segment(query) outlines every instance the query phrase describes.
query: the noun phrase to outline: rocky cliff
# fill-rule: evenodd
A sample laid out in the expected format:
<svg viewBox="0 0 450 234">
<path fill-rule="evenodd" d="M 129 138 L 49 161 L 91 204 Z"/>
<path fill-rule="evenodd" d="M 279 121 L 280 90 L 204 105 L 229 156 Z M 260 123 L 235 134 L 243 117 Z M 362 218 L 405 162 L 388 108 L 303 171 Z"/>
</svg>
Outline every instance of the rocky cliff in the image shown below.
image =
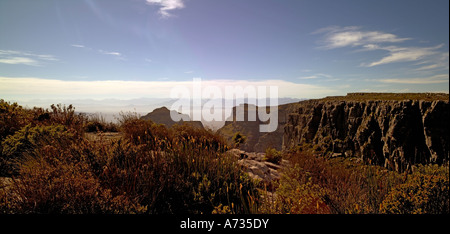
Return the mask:
<svg viewBox="0 0 450 234">
<path fill-rule="evenodd" d="M 441 164 L 449 161 L 449 94 L 369 94 L 355 93 L 342 97 L 331 97 L 323 99 L 304 101 L 293 105 L 284 128 L 283 143 L 284 149 L 307 144 L 319 151 L 323 152 L 328 155 L 356 156 L 369 163 L 381 165 L 394 170 L 401 171 L 408 169 L 411 165 L 419 163 L 436 163 Z"/>
<path fill-rule="evenodd" d="M 248 121 L 248 113 L 251 111 L 257 112 L 259 107 L 252 105 L 245 104 L 233 108 L 232 115 L 228 118 L 223 127 L 218 130 L 218 133 L 222 134 L 230 143 L 233 136 L 238 132 L 245 136 L 246 140 L 244 144 L 240 145 L 240 149 L 250 152 L 265 152 L 266 148 L 270 147 L 281 151 L 284 131 L 284 126 L 286 122 L 288 114 L 291 110 L 292 104 L 278 105 L 278 126 L 276 130 L 272 132 L 260 132 L 259 128 L 261 124 L 265 124 L 267 122 L 261 121 L 256 115 L 256 121 Z M 240 115 L 244 116 L 244 121 L 237 121 L 235 117 Z"/>
</svg>

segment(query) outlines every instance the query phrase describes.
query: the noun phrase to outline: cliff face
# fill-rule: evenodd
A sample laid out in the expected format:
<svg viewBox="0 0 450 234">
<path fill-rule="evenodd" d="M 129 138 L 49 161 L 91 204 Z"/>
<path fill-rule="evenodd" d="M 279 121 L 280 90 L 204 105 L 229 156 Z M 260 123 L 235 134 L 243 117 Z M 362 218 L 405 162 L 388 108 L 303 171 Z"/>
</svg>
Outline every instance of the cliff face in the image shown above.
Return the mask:
<svg viewBox="0 0 450 234">
<path fill-rule="evenodd" d="M 290 114 L 284 128 L 283 143 L 283 148 L 295 147 L 296 145 L 309 144 L 317 149 L 334 153 L 333 155 L 356 156 L 367 162 L 380 165 L 399 171 L 404 171 L 411 165 L 419 163 L 436 163 L 440 164 L 449 160 L 449 103 L 447 94 L 446 99 L 436 100 L 350 100 L 331 98 L 320 100 L 311 100 L 297 103 Z"/>
<path fill-rule="evenodd" d="M 266 148 L 270 147 L 281 151 L 284 131 L 284 126 L 286 122 L 288 114 L 291 110 L 292 105 L 290 104 L 278 105 L 278 128 L 273 132 L 260 132 L 259 128 L 261 124 L 265 124 L 267 122 L 261 121 L 256 115 L 256 121 L 248 121 L 248 115 L 249 111 L 257 111 L 258 107 L 251 105 L 245 104 L 233 108 L 232 115 L 228 118 L 223 127 L 218 130 L 218 133 L 222 134 L 230 143 L 233 136 L 238 132 L 242 133 L 246 138 L 246 142 L 238 147 L 241 149 L 250 152 L 265 152 Z M 244 121 L 236 121 L 236 116 L 243 113 Z"/>
</svg>

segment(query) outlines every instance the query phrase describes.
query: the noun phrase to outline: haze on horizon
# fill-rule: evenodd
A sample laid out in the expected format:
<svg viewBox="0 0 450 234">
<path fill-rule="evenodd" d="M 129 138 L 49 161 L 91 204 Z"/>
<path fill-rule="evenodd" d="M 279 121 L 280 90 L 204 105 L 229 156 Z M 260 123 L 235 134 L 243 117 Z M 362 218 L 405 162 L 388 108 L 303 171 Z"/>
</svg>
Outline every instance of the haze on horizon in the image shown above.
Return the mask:
<svg viewBox="0 0 450 234">
<path fill-rule="evenodd" d="M 281 2 L 273 0 L 82 0 L 45 0 L 39 1 L 5 0 L 0 2 L 0 99 L 29 103 L 38 102 L 63 102 L 67 100 L 126 100 L 148 98 L 168 98 L 172 87 L 179 85 L 189 86 L 193 78 L 202 78 L 206 85 L 278 85 L 280 98 L 317 98 L 354 92 L 449 92 L 449 2 L 445 0 L 388 0 L 370 1 L 348 0 L 286 0 Z"/>
</svg>

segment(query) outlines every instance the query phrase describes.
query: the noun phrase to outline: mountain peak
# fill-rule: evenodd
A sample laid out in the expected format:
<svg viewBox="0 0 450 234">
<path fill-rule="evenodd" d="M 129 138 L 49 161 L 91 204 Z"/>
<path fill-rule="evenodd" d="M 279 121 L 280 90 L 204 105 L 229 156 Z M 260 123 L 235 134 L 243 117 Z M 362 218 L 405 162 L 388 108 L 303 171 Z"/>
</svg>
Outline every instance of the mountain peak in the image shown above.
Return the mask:
<svg viewBox="0 0 450 234">
<path fill-rule="evenodd" d="M 151 112 L 146 115 L 141 117 L 141 119 L 148 120 L 150 120 L 156 123 L 165 125 L 168 127 L 170 127 L 177 123 L 181 123 L 186 122 L 192 123 L 195 126 L 203 128 L 203 124 L 199 121 L 191 121 L 189 115 L 183 114 L 178 112 L 174 110 L 169 110 L 167 107 L 163 106 L 164 107 L 157 108 L 155 109 Z M 179 115 L 181 120 L 180 121 L 176 121 L 172 120 L 171 115 L 171 114 L 175 116 L 175 115 Z"/>
</svg>

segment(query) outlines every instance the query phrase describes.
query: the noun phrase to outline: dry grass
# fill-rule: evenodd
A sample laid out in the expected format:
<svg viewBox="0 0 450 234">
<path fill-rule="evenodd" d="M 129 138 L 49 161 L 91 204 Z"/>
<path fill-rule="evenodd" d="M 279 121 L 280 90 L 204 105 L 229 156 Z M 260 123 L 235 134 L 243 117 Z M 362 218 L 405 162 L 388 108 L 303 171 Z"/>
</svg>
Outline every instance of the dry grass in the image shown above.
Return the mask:
<svg viewBox="0 0 450 234">
<path fill-rule="evenodd" d="M 449 213 L 448 191 L 449 187 L 449 173 L 448 166 L 418 166 L 415 172 L 411 174 L 393 172 L 377 166 L 360 164 L 357 159 L 348 159 L 342 158 L 326 159 L 307 152 L 292 152 L 287 155 L 294 166 L 286 169 L 275 192 L 276 196 L 268 196 L 262 207 L 265 213 L 336 214 L 365 214 L 388 213 Z"/>
<path fill-rule="evenodd" d="M 167 213 L 255 213 L 259 195 L 253 182 L 236 164 L 236 159 L 224 153 L 228 148 L 224 139 L 213 132 L 184 125 L 169 128 L 136 118 L 133 114 L 122 116 L 120 129 L 123 134 L 107 140 L 86 137 L 85 131 L 86 118 L 75 114 L 72 107 L 53 106 L 48 118 L 43 121 L 36 121 L 26 116 L 33 116 L 32 110 L 25 110 L 17 107 L 11 108 L 9 103 L 5 103 L 6 109 L 0 117 L 7 120 L 12 112 L 25 112 L 21 117 L 24 126 L 19 126 L 13 131 L 5 131 L 0 158 L 4 164 L 0 165 L 3 173 L 13 179 L 0 189 L 0 213 L 61 213 L 65 214 L 144 213 L 156 214 Z M 14 173 L 4 170 L 9 164 L 14 167 Z"/>
</svg>

